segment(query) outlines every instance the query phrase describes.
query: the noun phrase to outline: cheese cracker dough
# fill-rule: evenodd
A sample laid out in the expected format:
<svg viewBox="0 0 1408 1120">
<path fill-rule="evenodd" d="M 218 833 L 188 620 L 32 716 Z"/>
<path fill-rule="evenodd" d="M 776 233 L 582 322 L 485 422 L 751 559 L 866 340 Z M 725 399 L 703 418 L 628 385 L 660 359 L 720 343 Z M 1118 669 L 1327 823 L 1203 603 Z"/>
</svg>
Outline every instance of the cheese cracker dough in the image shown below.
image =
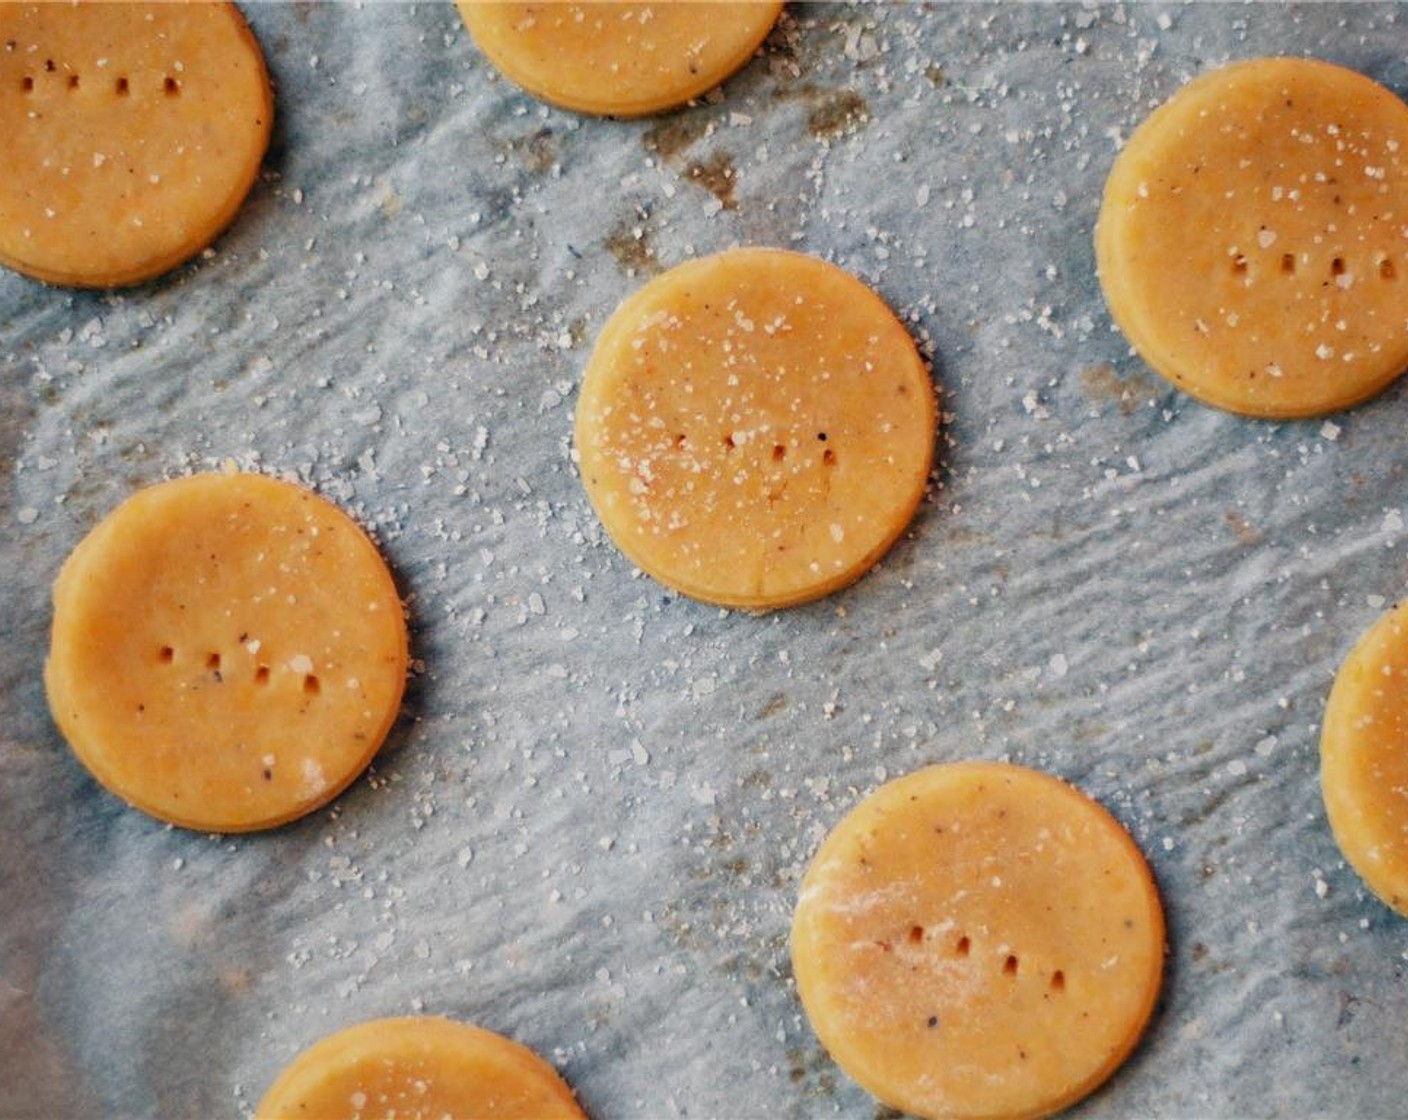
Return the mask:
<svg viewBox="0 0 1408 1120">
<path fill-rule="evenodd" d="M 523 1045 L 481 1028 L 436 1017 L 407 1017 L 368 1021 L 333 1034 L 304 1051 L 282 1072 L 255 1109 L 256 1120 L 530 1120 L 583 1120 L 571 1091 L 552 1067 Z"/>
<path fill-rule="evenodd" d="M 0 263 L 46 282 L 83 287 L 127 286 L 162 274 L 202 250 L 229 224 L 255 180 L 270 137 L 273 98 L 261 51 L 240 13 L 230 3 L 92 3 L 0 3 L 0 135 L 4 135 L 4 170 L 0 177 Z"/>
<path fill-rule="evenodd" d="M 458 8 L 475 42 L 500 72 L 534 96 L 577 112 L 628 117 L 646 115 L 677 106 L 712 89 L 746 63 L 766 37 L 784 6 L 779 2 L 656 0 L 652 2 L 518 3 L 501 0 L 458 0 Z"/>
<path fill-rule="evenodd" d="M 841 1067 L 871 1093 L 892 1107 L 932 1120 L 1013 1120 L 1049 1115 L 1076 1102 L 1107 1079 L 1133 1049 L 1154 1007 L 1162 976 L 1165 927 L 1149 868 L 1126 832 L 1105 810 L 1063 781 L 1012 765 L 974 762 L 930 767 L 884 785 L 853 810 L 827 837 L 804 878 L 792 932 L 792 956 L 798 991 L 813 1029 Z"/>
<path fill-rule="evenodd" d="M 151 486 L 125 501 L 75 548 L 55 581 L 52 641 L 44 676 L 54 719 L 81 761 L 109 790 L 146 813 L 188 828 L 230 833 L 272 827 L 311 811 L 340 793 L 373 758 L 398 713 L 407 667 L 407 637 L 401 604 L 386 565 L 363 531 L 338 508 L 304 488 L 255 474 L 204 474 Z"/>
<path fill-rule="evenodd" d="M 1385 614 L 1361 637 L 1338 670 L 1325 712 L 1321 743 L 1321 782 L 1329 823 L 1346 859 L 1377 896 L 1399 913 L 1408 916 L 1408 604 L 1401 604 Z"/>
<path fill-rule="evenodd" d="M 1113 318 L 1143 359 L 1175 384 L 1209 405 L 1268 419 L 1306 417 L 1348 408 L 1382 391 L 1408 364 L 1408 107 L 1388 90 L 1352 71 L 1308 59 L 1270 58 L 1241 62 L 1199 77 L 1179 91 L 1140 126 L 1117 159 L 1108 178 L 1095 236 L 1100 278 Z"/>
<path fill-rule="evenodd" d="M 621 305 L 602 330 L 584 376 L 576 417 L 576 443 L 585 489 L 610 536 L 632 561 L 655 578 L 697 599 L 751 610 L 777 608 L 820 597 L 855 580 L 872 566 L 903 531 L 922 497 L 932 457 L 936 418 L 932 383 L 910 337 L 879 297 L 845 271 L 810 256 L 771 249 L 740 249 L 683 264 L 656 278 Z"/>
</svg>

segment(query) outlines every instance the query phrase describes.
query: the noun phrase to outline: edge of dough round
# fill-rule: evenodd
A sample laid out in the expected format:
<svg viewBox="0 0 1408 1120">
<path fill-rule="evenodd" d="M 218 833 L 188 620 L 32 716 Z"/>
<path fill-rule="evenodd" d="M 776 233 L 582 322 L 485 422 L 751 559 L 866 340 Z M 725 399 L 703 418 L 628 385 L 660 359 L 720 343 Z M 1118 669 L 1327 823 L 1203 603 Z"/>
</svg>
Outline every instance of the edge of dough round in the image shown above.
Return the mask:
<svg viewBox="0 0 1408 1120">
<path fill-rule="evenodd" d="M 280 1073 L 263 1095 L 253 1113 L 257 1120 L 308 1120 L 307 1101 L 334 1086 L 340 1093 L 348 1088 L 343 1079 L 354 1079 L 361 1064 L 377 1062 L 389 1071 L 395 1061 L 425 1061 L 439 1050 L 446 1068 L 458 1062 L 463 1074 L 471 1069 L 482 1075 L 498 1075 L 516 1082 L 531 1098 L 524 1107 L 531 1108 L 536 1120 L 570 1120 L 585 1117 L 572 1091 L 557 1071 L 532 1049 L 504 1036 L 475 1025 L 438 1016 L 402 1016 L 365 1021 L 329 1034 L 301 1051 Z M 493 1113 L 506 1118 L 526 1117 L 527 1113 L 513 1109 L 521 1100 Z M 327 1120 L 321 1112 L 317 1120 Z"/>
<path fill-rule="evenodd" d="M 783 0 L 768 0 L 746 4 L 739 0 L 727 0 L 723 3 L 700 3 L 680 4 L 680 8 L 691 7 L 698 11 L 756 9 L 758 14 L 751 31 L 710 65 L 658 91 L 621 98 L 600 94 L 587 79 L 564 88 L 550 60 L 524 61 L 500 18 L 513 6 L 503 0 L 456 0 L 460 15 L 475 44 L 498 71 L 529 95 L 564 109 L 590 115 L 629 118 L 649 116 L 676 108 L 714 89 L 746 65 L 770 33 L 784 7 Z M 605 4 L 580 4 L 576 7 L 625 10 L 629 6 L 616 0 L 610 0 Z"/>
<path fill-rule="evenodd" d="M 1387 684 L 1394 683 L 1401 692 L 1408 688 L 1408 605 L 1406 601 L 1383 613 L 1356 641 L 1337 671 L 1324 711 L 1320 744 L 1321 792 L 1332 834 L 1347 862 L 1378 899 L 1404 917 L 1408 917 L 1408 808 L 1401 813 L 1398 836 L 1392 836 L 1383 806 L 1374 807 L 1366 801 L 1389 786 L 1399 786 L 1408 769 L 1408 760 L 1394 779 L 1383 775 L 1373 744 L 1375 696 L 1382 696 Z M 1397 727 L 1387 729 L 1390 749 L 1400 754 L 1408 731 L 1401 718 L 1408 713 L 1408 700 L 1404 700 Z"/>
</svg>

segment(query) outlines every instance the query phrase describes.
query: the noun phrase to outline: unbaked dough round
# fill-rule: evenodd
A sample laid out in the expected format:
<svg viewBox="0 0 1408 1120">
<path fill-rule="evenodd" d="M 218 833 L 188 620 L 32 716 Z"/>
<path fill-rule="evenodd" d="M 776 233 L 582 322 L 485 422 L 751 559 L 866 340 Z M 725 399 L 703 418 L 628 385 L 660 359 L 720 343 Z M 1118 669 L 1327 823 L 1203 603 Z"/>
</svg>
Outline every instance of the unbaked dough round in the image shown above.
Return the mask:
<svg viewBox="0 0 1408 1120">
<path fill-rule="evenodd" d="M 576 414 L 576 446 L 586 492 L 613 541 L 641 569 L 688 596 L 724 605 L 765 611 L 814 599 L 852 582 L 873 566 L 906 528 L 924 492 L 933 453 L 936 419 L 932 382 L 909 334 L 877 295 L 847 272 L 811 256 L 772 249 L 738 249 L 683 264 L 649 282 L 620 306 L 603 328 L 586 369 Z"/>
<path fill-rule="evenodd" d="M 799 996 L 817 1036 L 846 1073 L 886 1104 L 929 1120 L 1016 1120 L 1050 1115 L 1074 1103 L 1107 1079 L 1133 1049 L 1152 1012 L 1161 983 L 1164 949 L 1163 913 L 1148 866 L 1128 834 L 1106 810 L 1072 787 L 1051 776 L 1011 765 L 973 762 L 929 767 L 879 787 L 831 831 L 804 877 L 792 932 L 792 958 Z"/>
<path fill-rule="evenodd" d="M 346 513 L 302 487 L 259 475 L 207 473 L 147 487 L 119 506 L 74 549 L 55 582 L 52 639 L 44 677 L 55 721 L 80 759 L 102 784 L 135 807 L 176 825 L 219 833 L 273 827 L 311 811 L 335 797 L 368 765 L 397 716 L 407 671 L 408 647 L 402 608 L 391 575 L 374 545 Z"/>
<path fill-rule="evenodd" d="M 239 11 L 230 3 L 84 3 L 0 3 L 0 135 L 4 135 L 4 170 L 0 177 L 0 263 L 43 281 L 70 286 L 107 287 L 132 284 L 160 275 L 203 250 L 230 222 L 255 181 L 269 141 L 273 114 L 271 87 L 260 48 Z"/>
<path fill-rule="evenodd" d="M 1306 417 L 1347 408 L 1378 393 L 1408 366 L 1408 108 L 1394 94 L 1358 73 L 1311 59 L 1268 58 L 1237 63 L 1199 77 L 1180 90 L 1142 124 L 1119 155 L 1108 178 L 1095 236 L 1100 280 L 1115 321 L 1141 356 L 1158 372 L 1203 402 L 1238 413 L 1267 418 Z"/>
</svg>

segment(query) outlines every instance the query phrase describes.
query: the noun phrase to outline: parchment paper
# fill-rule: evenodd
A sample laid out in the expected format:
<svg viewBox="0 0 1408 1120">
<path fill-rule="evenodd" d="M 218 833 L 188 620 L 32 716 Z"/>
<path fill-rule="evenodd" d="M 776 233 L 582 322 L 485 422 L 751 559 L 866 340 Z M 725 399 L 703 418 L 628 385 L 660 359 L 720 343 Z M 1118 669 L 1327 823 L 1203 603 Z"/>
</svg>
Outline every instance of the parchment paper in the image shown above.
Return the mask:
<svg viewBox="0 0 1408 1120">
<path fill-rule="evenodd" d="M 1353 67 L 1408 95 L 1408 11 L 1387 5 L 793 5 L 759 57 L 703 104 L 642 122 L 589 119 L 541 106 L 490 71 L 448 5 L 251 5 L 246 8 L 277 82 L 277 129 L 263 179 L 214 253 L 157 282 L 115 294 L 74 293 L 0 275 L 0 1115 L 38 1118 L 243 1117 L 293 1054 L 334 1029 L 371 1017 L 424 1011 L 467 1019 L 526 1042 L 562 1070 L 592 1117 L 871 1117 L 884 1112 L 830 1062 L 804 1023 L 785 945 L 798 879 L 825 831 L 881 780 L 942 759 L 1009 758 L 1071 779 L 1118 814 L 1153 863 L 1170 921 L 1166 990 L 1145 1042 L 1115 1079 L 1073 1112 L 1086 1117 L 1390 1117 L 1408 1108 L 1408 925 L 1367 894 L 1329 835 L 1317 785 L 1318 721 L 1340 657 L 1408 582 L 1404 497 L 1408 389 L 1322 422 L 1256 423 L 1197 405 L 1154 376 L 1113 329 L 1095 280 L 1091 234 L 1103 181 L 1122 137 L 1187 78 L 1235 57 L 1307 53 Z M 376 532 L 410 606 L 416 668 L 403 715 L 374 768 L 330 809 L 268 834 L 226 839 L 170 829 L 121 804 L 86 775 L 50 722 L 41 684 L 52 580 L 67 551 L 134 488 L 227 460 L 312 483 Z M 931 357 L 945 415 L 934 485 L 908 536 L 855 587 L 816 604 L 763 618 L 681 600 L 631 569 L 600 532 L 569 458 L 574 393 L 595 333 L 618 302 L 658 269 L 735 244 L 781 245 L 825 256 L 876 286 Z"/>
</svg>

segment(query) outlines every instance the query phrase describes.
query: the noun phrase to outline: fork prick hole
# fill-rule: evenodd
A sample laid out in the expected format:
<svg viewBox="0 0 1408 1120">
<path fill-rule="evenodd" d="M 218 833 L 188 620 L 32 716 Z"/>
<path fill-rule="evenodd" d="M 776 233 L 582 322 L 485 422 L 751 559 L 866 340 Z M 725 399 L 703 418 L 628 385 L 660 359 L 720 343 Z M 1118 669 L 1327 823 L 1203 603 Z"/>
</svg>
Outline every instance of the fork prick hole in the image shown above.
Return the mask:
<svg viewBox="0 0 1408 1120">
<path fill-rule="evenodd" d="M 1392 259 L 1385 258 L 1379 262 L 1379 272 L 1382 279 L 1388 281 L 1396 280 L 1396 269 Z"/>
<path fill-rule="evenodd" d="M 174 660 L 174 648 L 168 645 L 160 647 L 158 654 L 159 661 L 164 664 L 171 664 Z"/>
<path fill-rule="evenodd" d="M 166 95 L 170 97 L 179 95 L 181 87 L 179 81 L 171 76 L 167 76 L 164 81 L 164 91 Z"/>
<path fill-rule="evenodd" d="M 32 76 L 26 76 L 22 79 L 21 86 L 24 93 L 31 93 L 34 88 L 34 80 Z"/>
<path fill-rule="evenodd" d="M 967 957 L 971 950 L 971 941 L 966 935 L 961 937 L 956 944 L 955 950 L 958 957 Z"/>
<path fill-rule="evenodd" d="M 1008 976 L 1016 976 L 1018 971 L 1019 963 L 1017 956 L 1013 955 L 1008 955 L 1005 960 L 1003 968 L 1004 974 Z"/>
<path fill-rule="evenodd" d="M 304 677 L 303 688 L 305 694 L 312 695 L 317 695 L 320 691 L 320 684 L 319 680 L 315 675 L 309 674 Z"/>
<path fill-rule="evenodd" d="M 129 93 L 129 82 L 126 76 L 117 78 L 115 85 L 115 92 L 117 96 L 127 96 Z"/>
<path fill-rule="evenodd" d="M 268 666 L 262 665 L 257 667 L 255 674 L 255 683 L 259 685 L 266 685 L 270 678 L 270 670 Z"/>
<path fill-rule="evenodd" d="M 1296 272 L 1296 264 L 1295 255 L 1291 253 L 1282 254 L 1281 261 L 1281 270 L 1283 274 L 1292 275 Z"/>
<path fill-rule="evenodd" d="M 924 930 L 922 926 L 918 925 L 913 925 L 909 931 L 908 938 L 911 943 L 917 943 L 922 942 L 924 935 Z"/>
<path fill-rule="evenodd" d="M 1065 990 L 1066 983 L 1064 973 L 1061 969 L 1054 971 L 1051 977 L 1050 984 L 1052 991 L 1061 992 Z"/>
</svg>

